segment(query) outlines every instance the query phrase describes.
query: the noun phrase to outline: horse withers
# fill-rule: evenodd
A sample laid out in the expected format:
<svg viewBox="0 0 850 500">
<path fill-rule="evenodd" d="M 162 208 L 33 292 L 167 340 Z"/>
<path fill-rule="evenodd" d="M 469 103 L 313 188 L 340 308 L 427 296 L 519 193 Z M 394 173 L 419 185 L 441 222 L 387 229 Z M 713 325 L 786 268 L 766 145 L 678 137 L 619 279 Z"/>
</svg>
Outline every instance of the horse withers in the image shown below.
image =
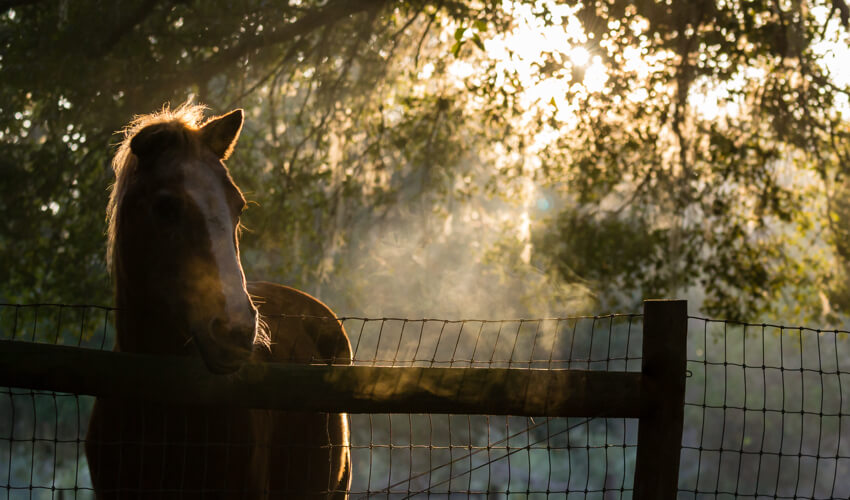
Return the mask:
<svg viewBox="0 0 850 500">
<path fill-rule="evenodd" d="M 306 293 L 274 283 L 246 282 L 239 256 L 239 218 L 246 202 L 223 162 L 233 150 L 243 124 L 241 109 L 202 123 L 203 107 L 185 105 L 136 118 L 125 130 L 125 137 L 113 161 L 116 178 L 108 207 L 109 225 L 108 259 L 115 286 L 117 351 L 165 355 L 199 356 L 212 373 L 235 377 L 246 361 L 307 362 L 319 359 L 346 364 L 351 362 L 351 347 L 343 328 L 328 307 Z M 346 498 L 351 476 L 347 415 L 156 404 L 122 399 L 97 398 L 91 414 L 85 449 L 97 498 Z"/>
</svg>

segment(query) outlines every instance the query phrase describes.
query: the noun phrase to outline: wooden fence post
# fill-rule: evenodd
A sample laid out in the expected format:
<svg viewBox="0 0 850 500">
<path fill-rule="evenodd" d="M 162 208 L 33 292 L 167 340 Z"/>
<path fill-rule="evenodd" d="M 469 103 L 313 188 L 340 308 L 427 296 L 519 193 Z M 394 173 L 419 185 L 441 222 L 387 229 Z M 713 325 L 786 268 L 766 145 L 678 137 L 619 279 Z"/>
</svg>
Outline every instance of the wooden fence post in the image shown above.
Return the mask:
<svg viewBox="0 0 850 500">
<path fill-rule="evenodd" d="M 654 500 L 675 499 L 677 495 L 679 465 L 683 424 L 686 375 L 687 320 L 687 300 L 646 300 L 644 304 L 641 401 L 634 489 L 634 500 Z"/>
</svg>

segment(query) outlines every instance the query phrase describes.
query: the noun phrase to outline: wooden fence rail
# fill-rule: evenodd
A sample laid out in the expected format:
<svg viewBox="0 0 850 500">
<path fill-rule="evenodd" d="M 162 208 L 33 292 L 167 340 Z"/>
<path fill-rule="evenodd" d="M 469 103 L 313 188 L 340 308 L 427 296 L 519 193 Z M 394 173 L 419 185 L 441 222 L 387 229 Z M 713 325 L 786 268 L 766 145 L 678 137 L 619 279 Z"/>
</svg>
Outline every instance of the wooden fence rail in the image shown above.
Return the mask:
<svg viewBox="0 0 850 500">
<path fill-rule="evenodd" d="M 129 397 L 169 403 L 231 406 L 288 410 L 364 413 L 438 413 L 573 417 L 612 417 L 639 418 L 637 462 L 635 473 L 634 499 L 664 499 L 676 497 L 683 418 L 687 316 L 687 301 L 645 301 L 642 372 L 612 372 L 577 370 L 343 366 L 249 363 L 234 375 L 212 375 L 200 360 L 122 353 L 13 341 L 0 341 L 0 386 L 75 393 L 104 397 Z"/>
</svg>

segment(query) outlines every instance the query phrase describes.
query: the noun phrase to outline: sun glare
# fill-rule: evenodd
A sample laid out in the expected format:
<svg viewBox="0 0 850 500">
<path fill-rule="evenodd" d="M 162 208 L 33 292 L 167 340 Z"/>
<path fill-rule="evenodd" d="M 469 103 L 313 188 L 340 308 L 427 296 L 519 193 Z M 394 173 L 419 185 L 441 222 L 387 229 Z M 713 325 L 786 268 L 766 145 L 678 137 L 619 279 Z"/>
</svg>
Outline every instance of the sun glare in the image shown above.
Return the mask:
<svg viewBox="0 0 850 500">
<path fill-rule="evenodd" d="M 581 46 L 577 46 L 569 49 L 568 53 L 569 57 L 573 64 L 580 66 L 586 66 L 590 60 L 590 53 L 585 47 Z"/>
<path fill-rule="evenodd" d="M 514 14 L 515 24 L 512 30 L 484 41 L 487 56 L 495 62 L 499 73 L 512 74 L 521 85 L 520 102 L 535 114 L 540 112 L 567 127 L 576 123 L 575 111 L 578 107 L 576 102 L 569 102 L 569 95 L 584 98 L 591 94 L 604 92 L 609 76 L 599 50 L 608 50 L 608 55 L 621 64 L 624 70 L 634 75 L 637 81 L 647 81 L 652 73 L 663 69 L 674 55 L 667 50 L 648 54 L 646 46 L 627 47 L 617 52 L 603 40 L 593 50 L 587 47 L 588 37 L 576 15 L 577 8 L 564 5 L 552 0 L 539 0 L 532 5 L 504 0 L 503 7 Z M 697 82 L 689 96 L 688 102 L 695 114 L 706 120 L 739 116 L 742 104 L 733 97 L 746 83 L 765 77 L 757 68 L 749 68 L 731 80 L 720 84 L 706 80 Z M 838 85 L 850 84 L 850 65 L 843 64 L 850 56 L 846 35 L 841 34 L 836 23 L 831 23 L 825 40 L 813 48 L 823 56 L 822 62 Z M 640 102 L 649 97 L 650 91 L 665 92 L 663 88 L 636 87 L 623 97 L 632 102 Z M 472 68 L 459 60 L 450 72 L 457 77 L 462 78 L 473 73 Z M 636 18 L 628 26 L 633 35 L 638 36 L 649 27 L 645 20 Z M 547 24 L 534 13 L 545 9 L 551 13 L 551 23 Z M 850 112 L 850 106 L 846 98 L 837 102 L 839 111 Z M 503 79 L 496 84 L 506 85 L 508 91 L 515 91 Z M 826 17 L 827 12 L 815 12 L 816 16 Z M 545 76 L 540 68 L 548 68 Z"/>
<path fill-rule="evenodd" d="M 645 57 L 645 47 L 630 47 L 618 54 L 603 41 L 592 49 L 588 46 L 588 36 L 576 14 L 578 9 L 555 1 L 541 0 L 532 5 L 505 0 L 503 7 L 514 15 L 515 25 L 510 31 L 488 39 L 484 43 L 488 58 L 496 63 L 497 74 L 513 74 L 522 89 L 512 89 L 502 76 L 496 83 L 510 91 L 520 90 L 519 102 L 529 110 L 528 119 L 552 118 L 567 130 L 579 122 L 575 114 L 581 101 L 593 94 L 605 92 L 609 76 L 602 55 L 611 56 L 623 64 L 624 69 L 635 74 L 639 80 L 646 79 L 656 69 Z M 645 22 L 635 20 L 628 26 L 637 36 L 648 27 Z M 633 102 L 648 96 L 647 89 L 639 88 L 626 97 Z M 545 9 L 551 13 L 551 22 L 547 23 L 534 13 Z M 459 67 L 451 72 L 457 75 L 466 73 Z M 600 51 L 610 51 L 603 55 Z"/>
<path fill-rule="evenodd" d="M 521 85 L 520 93 L 519 101 L 528 111 L 526 119 L 530 122 L 540 118 L 539 113 L 567 127 L 576 123 L 577 102 L 570 102 L 569 95 L 584 94 L 602 91 L 607 78 L 606 70 L 599 57 L 586 47 L 587 37 L 579 20 L 575 15 L 576 9 L 553 1 L 539 1 L 534 5 L 516 3 L 505 1 L 504 8 L 514 14 L 515 24 L 514 29 L 484 41 L 487 56 L 496 63 L 497 74 L 511 74 Z M 544 6 L 552 15 L 552 21 L 549 25 L 535 15 Z M 501 77 L 497 84 L 509 86 Z M 544 75 L 540 70 L 544 67 L 548 68 Z"/>
<path fill-rule="evenodd" d="M 584 86 L 591 92 L 601 92 L 603 89 L 608 79 L 608 75 L 599 55 L 593 58 L 593 64 L 587 68 L 584 77 Z"/>
<path fill-rule="evenodd" d="M 813 46 L 814 52 L 822 57 L 821 62 L 829 74 L 834 84 L 841 88 L 847 88 L 850 84 L 850 65 L 846 63 L 850 60 L 850 34 L 834 21 L 827 26 L 823 40 Z M 846 92 L 837 92 L 834 106 L 836 110 L 846 116 L 850 115 L 850 100 Z M 830 12 L 823 6 L 818 6 L 813 9 L 814 16 L 824 24 Z"/>
</svg>

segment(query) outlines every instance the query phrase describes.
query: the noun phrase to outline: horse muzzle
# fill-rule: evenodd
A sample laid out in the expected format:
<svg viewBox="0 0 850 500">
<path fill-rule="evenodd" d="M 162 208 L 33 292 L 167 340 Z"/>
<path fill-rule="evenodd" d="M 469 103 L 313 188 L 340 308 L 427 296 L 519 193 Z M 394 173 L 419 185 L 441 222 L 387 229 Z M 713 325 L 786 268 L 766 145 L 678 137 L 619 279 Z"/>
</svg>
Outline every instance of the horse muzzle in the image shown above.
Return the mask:
<svg viewBox="0 0 850 500">
<path fill-rule="evenodd" d="M 210 323 L 206 331 L 202 334 L 196 333 L 193 338 L 203 360 L 210 371 L 217 374 L 228 374 L 237 371 L 251 356 L 256 335 L 256 322 L 237 325 L 232 325 L 218 318 L 214 318 Z"/>
</svg>

